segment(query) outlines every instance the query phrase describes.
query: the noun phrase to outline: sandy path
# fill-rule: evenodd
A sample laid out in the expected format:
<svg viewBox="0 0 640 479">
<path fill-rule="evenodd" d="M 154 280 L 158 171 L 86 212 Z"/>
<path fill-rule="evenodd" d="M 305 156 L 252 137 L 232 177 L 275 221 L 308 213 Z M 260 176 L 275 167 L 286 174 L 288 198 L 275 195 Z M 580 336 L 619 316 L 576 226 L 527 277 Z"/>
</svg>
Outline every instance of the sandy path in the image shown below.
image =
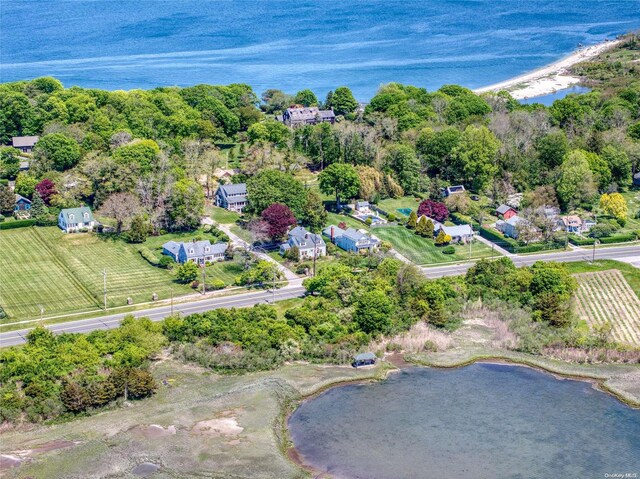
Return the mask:
<svg viewBox="0 0 640 479">
<path fill-rule="evenodd" d="M 548 94 L 571 86 L 581 81 L 578 77 L 568 74 L 567 69 L 576 64 L 593 58 L 619 44 L 620 40 L 607 41 L 578 50 L 564 58 L 534 71 L 491 85 L 474 90 L 477 93 L 492 91 L 508 90 L 514 98 L 519 99 L 535 97 Z"/>
</svg>

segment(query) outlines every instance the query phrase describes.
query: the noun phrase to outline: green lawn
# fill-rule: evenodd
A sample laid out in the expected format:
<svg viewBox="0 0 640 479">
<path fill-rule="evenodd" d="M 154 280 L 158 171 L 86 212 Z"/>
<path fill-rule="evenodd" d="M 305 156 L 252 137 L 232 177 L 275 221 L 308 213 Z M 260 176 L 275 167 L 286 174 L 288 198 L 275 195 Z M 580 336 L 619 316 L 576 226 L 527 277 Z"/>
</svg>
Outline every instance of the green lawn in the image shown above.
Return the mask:
<svg viewBox="0 0 640 479">
<path fill-rule="evenodd" d="M 327 225 L 337 225 L 342 222 L 343 222 L 349 227 L 357 229 L 362 229 L 369 230 L 366 224 L 350 216 L 346 215 L 341 215 L 334 213 L 329 212 L 327 218 Z"/>
<path fill-rule="evenodd" d="M 190 292 L 189 287 L 174 283 L 171 272 L 152 266 L 139 255 L 134 246 L 115 239 L 111 239 L 91 234 L 64 234 L 56 227 L 41 228 L 25 228 L 0 232 L 0 262 L 3 266 L 0 270 L 0 302 L 12 321 L 40 316 L 39 303 L 44 308 L 46 316 L 95 309 L 103 306 L 103 269 L 107 269 L 108 306 L 124 306 L 129 296 L 136 303 L 150 301 L 154 292 L 162 299 L 169 297 L 172 289 L 175 296 Z"/>
<path fill-rule="evenodd" d="M 448 255 L 442 253 L 442 248 L 435 246 L 434 241 L 417 235 L 407 228 L 396 226 L 397 227 L 380 227 L 373 229 L 373 234 L 382 240 L 390 242 L 398 252 L 413 262 L 420 265 L 452 262 L 469 260 L 469 245 L 454 245 L 456 251 L 454 254 Z M 471 258 L 475 259 L 492 256 L 492 250 L 486 245 L 476 240 L 471 245 Z M 496 251 L 495 255 L 499 255 Z"/>
<path fill-rule="evenodd" d="M 217 279 L 222 280 L 227 286 L 235 284 L 235 278 L 241 274 L 243 270 L 243 265 L 239 258 L 232 261 L 228 261 L 218 262 L 206 267 L 206 272 L 208 280 Z"/>
<path fill-rule="evenodd" d="M 206 214 L 210 216 L 215 222 L 223 224 L 233 224 L 240 218 L 240 214 L 215 206 L 207 206 L 205 210 Z"/>
<path fill-rule="evenodd" d="M 388 198 L 380 201 L 377 206 L 383 210 L 390 214 L 395 214 L 397 217 L 400 213 L 397 209 L 403 209 L 408 208 L 412 210 L 417 212 L 420 201 L 416 201 L 416 198 L 413 196 L 406 196 L 398 198 Z"/>
<path fill-rule="evenodd" d="M 253 242 L 252 241 L 252 237 L 250 232 L 243 228 L 237 225 L 234 225 L 230 227 L 230 231 L 245 241 L 249 243 Z"/>
</svg>

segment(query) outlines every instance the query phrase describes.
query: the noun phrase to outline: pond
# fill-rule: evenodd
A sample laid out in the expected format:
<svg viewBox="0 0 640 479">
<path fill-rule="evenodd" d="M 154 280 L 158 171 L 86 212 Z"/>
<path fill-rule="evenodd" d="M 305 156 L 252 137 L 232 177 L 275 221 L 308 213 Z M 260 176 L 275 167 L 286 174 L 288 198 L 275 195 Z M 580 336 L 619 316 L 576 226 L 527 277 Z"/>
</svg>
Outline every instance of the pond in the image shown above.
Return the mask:
<svg viewBox="0 0 640 479">
<path fill-rule="evenodd" d="M 425 368 L 405 369 L 380 382 L 336 387 L 302 404 L 289 418 L 290 435 L 304 463 L 319 471 L 330 473 L 335 477 L 380 479 L 465 477 L 470 478 L 531 478 L 535 477 L 602 478 L 609 474 L 636 474 L 640 478 L 640 412 L 595 389 L 589 382 L 559 379 L 549 374 L 525 367 L 479 363 L 462 368 L 448 370 Z"/>
<path fill-rule="evenodd" d="M 546 106 L 551 106 L 554 101 L 564 98 L 570 94 L 582 94 L 590 92 L 592 90 L 590 88 L 581 86 L 572 86 L 572 87 L 556 91 L 556 92 L 545 95 L 519 100 L 523 104 L 531 104 L 538 103 L 542 104 Z"/>
</svg>

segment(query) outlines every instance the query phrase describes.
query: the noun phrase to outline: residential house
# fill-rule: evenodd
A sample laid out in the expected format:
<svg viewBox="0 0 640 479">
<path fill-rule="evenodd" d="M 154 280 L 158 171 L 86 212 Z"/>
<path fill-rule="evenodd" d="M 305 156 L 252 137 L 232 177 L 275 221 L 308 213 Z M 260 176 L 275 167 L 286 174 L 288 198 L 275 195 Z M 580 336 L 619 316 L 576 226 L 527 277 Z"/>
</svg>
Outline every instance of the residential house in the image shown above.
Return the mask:
<svg viewBox="0 0 640 479">
<path fill-rule="evenodd" d="M 190 261 L 202 266 L 209 262 L 224 261 L 227 248 L 227 244 L 223 242 L 213 244 L 208 240 L 202 240 L 198 241 L 194 240 L 191 242 L 181 242 L 169 241 L 163 245 L 163 254 L 170 256 L 178 263 L 183 264 Z"/>
<path fill-rule="evenodd" d="M 232 177 L 239 173 L 241 171 L 238 169 L 230 169 L 216 168 L 213 174 L 213 176 L 217 178 L 220 182 L 225 183 L 229 183 Z"/>
<path fill-rule="evenodd" d="M 293 106 L 285 110 L 282 116 L 277 118 L 278 120 L 291 127 L 307 125 L 313 125 L 324 122 L 335 123 L 335 114 L 332 109 L 328 110 L 321 110 L 317 107 L 307 107 Z"/>
<path fill-rule="evenodd" d="M 58 225 L 64 232 L 68 233 L 77 232 L 81 230 L 92 230 L 97 223 L 95 222 L 90 208 L 85 206 L 85 207 L 62 209 L 58 217 Z"/>
<path fill-rule="evenodd" d="M 501 204 L 497 209 L 496 207 L 496 215 L 500 218 L 504 220 L 507 220 L 514 216 L 516 216 L 518 213 L 515 209 L 510 206 L 505 204 Z"/>
<path fill-rule="evenodd" d="M 248 203 L 247 198 L 247 190 L 245 182 L 238 184 L 234 184 L 220 185 L 217 190 L 215 196 L 216 205 L 231 211 L 238 212 L 242 212 Z"/>
<path fill-rule="evenodd" d="M 556 219 L 560 214 L 560 209 L 556 207 L 545 207 L 544 210 L 544 214 L 547 219 Z"/>
<path fill-rule="evenodd" d="M 636 186 L 640 187 L 640 171 L 633 176 L 633 185 Z"/>
<path fill-rule="evenodd" d="M 470 225 L 466 225 L 446 226 L 438 223 L 438 228 L 434 227 L 434 231 L 435 237 L 442 230 L 447 235 L 451 237 L 453 243 L 467 243 L 473 239 L 474 234 L 473 230 Z"/>
<path fill-rule="evenodd" d="M 311 233 L 304 228 L 297 225 L 288 232 L 288 241 L 280 245 L 280 254 L 283 255 L 293 248 L 298 248 L 298 260 L 312 259 L 317 257 L 326 256 L 326 244 L 321 235 L 317 234 Z"/>
<path fill-rule="evenodd" d="M 349 228 L 345 230 L 333 225 L 326 228 L 323 232 L 325 236 L 329 237 L 332 242 L 345 251 L 360 253 L 371 252 L 377 250 L 380 245 L 380 240 L 372 237 L 368 234 L 364 233 L 353 228 Z"/>
<path fill-rule="evenodd" d="M 513 216 L 507 220 L 498 220 L 496 223 L 496 228 L 506 236 L 514 239 L 518 239 L 518 224 L 525 222 L 527 220 L 517 215 Z"/>
<path fill-rule="evenodd" d="M 364 352 L 366 353 L 361 353 L 355 356 L 353 361 L 352 366 L 356 368 L 358 367 L 371 365 L 375 365 L 377 358 L 375 354 L 371 352 Z"/>
<path fill-rule="evenodd" d="M 369 209 L 370 205 L 368 201 L 357 201 L 355 205 L 355 209 L 358 211 L 369 212 Z"/>
<path fill-rule="evenodd" d="M 575 215 L 568 215 L 566 216 L 562 216 L 558 218 L 557 223 L 558 227 L 563 230 L 569 233 L 577 234 L 581 234 L 588 233 L 589 231 L 596 223 L 593 219 L 588 219 L 582 220 L 579 216 Z"/>
<path fill-rule="evenodd" d="M 18 194 L 15 194 L 15 201 L 14 214 L 17 216 L 26 217 L 30 216 L 31 200 L 28 199 Z"/>
<path fill-rule="evenodd" d="M 454 194 L 460 194 L 465 192 L 465 189 L 463 185 L 453 185 L 455 186 L 450 186 L 444 189 L 444 197 L 448 197 Z"/>
<path fill-rule="evenodd" d="M 33 148 L 39 139 L 39 136 L 22 136 L 18 137 L 12 137 L 12 146 L 17 149 L 24 153 L 31 153 L 33 150 Z"/>
</svg>

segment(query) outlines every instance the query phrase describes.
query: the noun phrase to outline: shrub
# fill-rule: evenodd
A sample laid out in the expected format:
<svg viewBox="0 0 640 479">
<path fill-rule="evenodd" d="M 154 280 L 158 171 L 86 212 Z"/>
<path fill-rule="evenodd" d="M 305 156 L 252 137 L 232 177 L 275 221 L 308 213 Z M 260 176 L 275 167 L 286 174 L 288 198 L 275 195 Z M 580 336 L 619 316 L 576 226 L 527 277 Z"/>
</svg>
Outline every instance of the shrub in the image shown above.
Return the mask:
<svg viewBox="0 0 640 479">
<path fill-rule="evenodd" d="M 372 220 L 369 216 L 365 221 L 365 223 L 367 226 L 371 226 L 372 222 Z"/>
<path fill-rule="evenodd" d="M 438 348 L 436 344 L 432 341 L 431 340 L 427 340 L 424 344 L 423 349 L 425 352 L 438 352 Z"/>
<path fill-rule="evenodd" d="M 301 263 L 297 265 L 296 268 L 295 272 L 298 274 L 304 274 L 309 270 L 311 269 L 311 264 L 309 263 Z"/>
<path fill-rule="evenodd" d="M 218 290 L 223 289 L 227 286 L 226 285 L 223 281 L 219 279 L 215 279 L 207 284 L 207 289 L 210 290 Z"/>
<path fill-rule="evenodd" d="M 453 254 L 455 253 L 455 249 L 454 246 L 449 245 L 451 246 L 446 246 L 442 251 L 443 254 L 449 254 L 447 255 Z"/>
<path fill-rule="evenodd" d="M 18 220 L 4 223 L 0 223 L 0 230 L 14 229 L 18 228 L 34 226 L 36 223 L 36 219 L 29 219 L 25 220 Z"/>
<path fill-rule="evenodd" d="M 168 268 L 176 263 L 174 259 L 171 257 L 167 255 L 162 255 L 162 256 L 159 260 L 157 265 L 160 267 L 167 269 Z"/>
<path fill-rule="evenodd" d="M 391 213 L 387 215 L 387 220 L 390 222 L 394 222 L 396 219 L 396 215 L 392 213 Z"/>
<path fill-rule="evenodd" d="M 159 266 L 161 261 L 153 251 L 146 247 L 140 247 L 138 250 L 140 254 L 143 258 L 144 259 L 152 265 L 155 266 Z M 169 258 L 167 256 L 163 256 L 163 258 L 165 257 Z"/>
<path fill-rule="evenodd" d="M 0 214 L 0 223 L 5 221 L 5 217 L 4 216 Z"/>
</svg>

